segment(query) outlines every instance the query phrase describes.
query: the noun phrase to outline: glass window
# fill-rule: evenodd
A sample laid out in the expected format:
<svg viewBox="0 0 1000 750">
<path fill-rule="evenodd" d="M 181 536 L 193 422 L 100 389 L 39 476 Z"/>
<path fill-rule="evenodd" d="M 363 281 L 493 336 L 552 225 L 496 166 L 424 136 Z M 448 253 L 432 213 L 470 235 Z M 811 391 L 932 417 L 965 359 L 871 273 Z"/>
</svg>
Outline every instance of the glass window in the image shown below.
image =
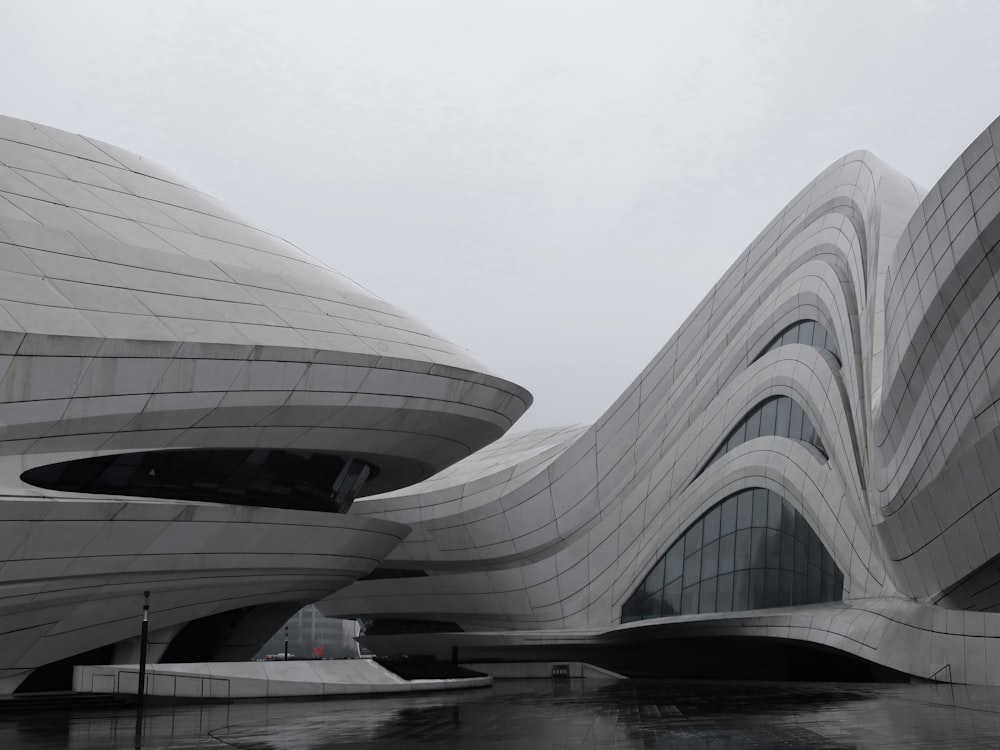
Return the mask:
<svg viewBox="0 0 1000 750">
<path fill-rule="evenodd" d="M 700 588 L 699 612 L 703 613 L 715 611 L 716 600 L 717 580 L 715 577 L 701 581 Z"/>
<path fill-rule="evenodd" d="M 722 503 L 721 508 L 721 513 L 720 534 L 725 535 L 735 531 L 737 520 L 737 499 L 735 496 L 729 498 Z"/>
<path fill-rule="evenodd" d="M 811 529 L 805 519 L 797 512 L 795 512 L 796 519 L 795 528 L 795 533 L 796 541 L 807 545 L 809 541 L 809 533 Z"/>
<path fill-rule="evenodd" d="M 107 467 L 100 476 L 97 485 L 99 487 L 110 494 L 120 494 L 125 487 L 130 485 L 133 474 L 135 474 L 135 467 L 124 465 L 113 465 Z"/>
<path fill-rule="evenodd" d="M 743 529 L 748 528 L 752 525 L 753 495 L 752 491 L 746 491 L 738 494 L 738 513 L 737 528 Z"/>
<path fill-rule="evenodd" d="M 766 607 L 766 585 L 765 570 L 760 568 L 755 568 L 750 570 L 750 609 L 758 609 Z"/>
<path fill-rule="evenodd" d="M 750 488 L 725 498 L 696 519 L 655 564 L 621 608 L 622 622 L 673 615 L 751 609 L 838 600 L 843 596 L 843 576 L 824 546 L 803 516 L 778 494 L 759 488 Z"/>
<path fill-rule="evenodd" d="M 767 528 L 754 527 L 751 531 L 751 544 L 750 567 L 757 567 L 762 568 L 766 567 L 766 554 Z"/>
<path fill-rule="evenodd" d="M 684 564 L 683 581 L 685 587 L 698 582 L 701 577 L 701 549 L 699 548 L 693 553 L 685 558 Z"/>
<path fill-rule="evenodd" d="M 645 598 L 642 613 L 643 619 L 657 618 L 661 616 L 662 608 L 661 593 L 663 589 L 659 589 L 656 593 Z"/>
<path fill-rule="evenodd" d="M 759 431 L 759 435 L 763 436 L 779 434 L 775 431 L 776 425 L 777 399 L 770 399 L 763 404 L 761 408 L 761 419 Z"/>
<path fill-rule="evenodd" d="M 766 353 L 786 344 L 799 343 L 828 351 L 833 354 L 839 365 L 840 359 L 835 337 L 821 323 L 811 320 L 801 320 L 792 324 L 774 336 L 772 340 L 762 350 L 758 358 Z"/>
<path fill-rule="evenodd" d="M 780 540 L 781 536 L 780 531 L 772 529 L 766 529 L 766 546 L 767 550 L 766 555 L 766 567 L 776 569 L 780 567 Z"/>
<path fill-rule="evenodd" d="M 666 584 L 663 603 L 663 616 L 675 615 L 680 614 L 682 609 L 681 598 L 682 591 L 681 578 L 678 578 Z"/>
<path fill-rule="evenodd" d="M 790 504 L 781 500 L 780 496 L 777 496 L 781 506 L 781 520 L 780 527 L 783 532 L 793 536 L 795 532 L 795 512 Z"/>
<path fill-rule="evenodd" d="M 780 593 L 780 571 L 773 569 L 769 569 L 765 571 L 765 590 L 764 607 L 771 608 L 781 606 Z"/>
<path fill-rule="evenodd" d="M 684 535 L 684 553 L 686 557 L 702 546 L 702 529 L 703 523 L 701 518 L 691 525 Z"/>
<path fill-rule="evenodd" d="M 718 576 L 715 611 L 718 612 L 727 612 L 732 611 L 734 577 L 732 573 L 728 573 Z"/>
<path fill-rule="evenodd" d="M 813 339 L 813 344 L 816 348 L 829 350 L 834 348 L 828 345 L 828 330 L 817 324 L 815 328 L 815 331 Z"/>
<path fill-rule="evenodd" d="M 736 533 L 734 532 L 721 537 L 719 544 L 719 573 L 728 573 L 734 571 Z"/>
<path fill-rule="evenodd" d="M 834 569 L 833 560 L 829 555 L 821 554 L 821 567 L 822 571 L 825 576 L 833 576 Z M 820 545 L 821 552 L 826 550 Z"/>
<path fill-rule="evenodd" d="M 712 577 L 715 577 L 718 573 L 719 547 L 719 541 L 717 540 L 705 545 L 702 551 L 702 567 L 701 576 L 702 580 Z"/>
<path fill-rule="evenodd" d="M 823 551 L 822 544 L 811 530 L 808 547 L 809 565 L 819 568 L 822 561 L 822 553 Z"/>
<path fill-rule="evenodd" d="M 767 511 L 768 507 L 767 498 L 767 491 L 762 489 L 755 489 L 753 492 L 753 527 L 760 527 L 762 528 L 767 526 Z"/>
<path fill-rule="evenodd" d="M 800 405 L 793 400 L 790 406 L 790 425 L 788 434 L 791 439 L 802 440 L 804 439 L 803 431 L 804 413 Z"/>
<path fill-rule="evenodd" d="M 794 548 L 794 562 L 791 569 L 798 571 L 805 571 L 808 565 L 807 548 L 805 544 L 801 542 L 796 537 Z"/>
<path fill-rule="evenodd" d="M 717 504 L 704 516 L 703 539 L 706 544 L 714 540 L 718 539 L 720 533 L 721 513 L 721 507 Z"/>
<path fill-rule="evenodd" d="M 803 604 L 808 603 L 807 594 L 807 578 L 805 573 L 796 570 L 793 575 L 793 604 Z"/>
<path fill-rule="evenodd" d="M 749 528 L 744 528 L 736 532 L 735 569 L 750 568 L 751 554 L 751 536 L 752 530 Z"/>
<path fill-rule="evenodd" d="M 699 601 L 699 583 L 693 585 L 687 586 L 682 590 L 682 601 L 681 614 L 697 614 Z"/>
<path fill-rule="evenodd" d="M 644 580 L 644 588 L 646 595 L 659 594 L 664 585 L 664 560 L 661 558 Z"/>
<path fill-rule="evenodd" d="M 377 468 L 359 460 L 311 451 L 256 449 L 178 449 L 93 457 L 35 468 L 22 473 L 22 480 L 35 486 L 62 491 L 177 499 L 196 502 L 235 503 L 244 505 L 335 512 L 345 512 L 368 478 L 378 474 Z M 353 481 L 343 497 L 334 497 L 338 479 L 349 468 Z"/>
<path fill-rule="evenodd" d="M 775 400 L 777 413 L 774 434 L 785 436 L 790 436 L 790 420 L 791 406 L 793 402 L 791 398 L 779 398 Z"/>
<path fill-rule="evenodd" d="M 788 606 L 792 604 L 792 598 L 793 574 L 791 570 L 782 569 L 780 572 L 779 606 Z"/>
<path fill-rule="evenodd" d="M 747 442 L 748 441 L 760 436 L 760 409 L 755 409 L 749 416 L 747 420 L 746 435 Z"/>
<path fill-rule="evenodd" d="M 667 553 L 665 557 L 665 579 L 668 583 L 682 575 L 684 555 L 684 545 L 679 542 L 673 545 Z"/>
<path fill-rule="evenodd" d="M 795 544 L 794 537 L 782 531 L 781 535 L 780 569 L 790 571 L 794 570 L 795 554 Z"/>
<path fill-rule="evenodd" d="M 749 598 L 750 585 L 749 580 L 749 570 L 744 569 L 735 571 L 733 579 L 733 611 L 741 611 L 750 609 Z"/>
<path fill-rule="evenodd" d="M 812 602 L 816 602 L 821 601 L 821 579 L 822 575 L 819 566 L 809 565 L 807 571 L 807 601 Z"/>
<path fill-rule="evenodd" d="M 628 599 L 623 607 L 622 614 L 622 623 L 642 619 L 642 599 L 639 591 L 637 592 Z"/>
<path fill-rule="evenodd" d="M 781 514 L 783 502 L 780 496 L 772 492 L 768 492 L 767 517 L 766 526 L 771 529 L 779 530 L 781 527 Z"/>
</svg>

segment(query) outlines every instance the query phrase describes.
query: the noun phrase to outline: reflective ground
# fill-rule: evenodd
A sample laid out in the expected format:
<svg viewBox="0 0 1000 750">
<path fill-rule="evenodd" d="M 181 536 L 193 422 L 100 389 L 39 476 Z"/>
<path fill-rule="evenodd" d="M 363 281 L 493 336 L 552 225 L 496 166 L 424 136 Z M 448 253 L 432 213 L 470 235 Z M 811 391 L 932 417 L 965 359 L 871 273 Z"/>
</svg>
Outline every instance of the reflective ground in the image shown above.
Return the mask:
<svg viewBox="0 0 1000 750">
<path fill-rule="evenodd" d="M 551 750 L 561 748 L 874 748 L 963 748 L 1000 746 L 1000 690 L 942 685 L 905 685 L 636 681 L 598 685 L 577 680 L 560 684 L 547 681 L 503 681 L 488 689 L 408 697 L 243 703 L 228 705 L 147 708 L 143 749 L 320 750 L 339 747 L 363 750 L 502 748 Z M 90 710 L 0 716 L 0 747 L 4 750 L 100 750 L 135 747 L 134 713 Z"/>
</svg>

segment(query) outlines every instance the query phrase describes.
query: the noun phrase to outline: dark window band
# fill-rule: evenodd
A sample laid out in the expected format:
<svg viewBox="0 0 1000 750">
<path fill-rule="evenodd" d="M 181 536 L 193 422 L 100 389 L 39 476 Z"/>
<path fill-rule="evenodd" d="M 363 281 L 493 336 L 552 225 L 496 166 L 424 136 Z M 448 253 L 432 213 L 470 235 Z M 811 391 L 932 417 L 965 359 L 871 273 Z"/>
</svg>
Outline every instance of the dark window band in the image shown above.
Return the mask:
<svg viewBox="0 0 1000 750">
<path fill-rule="evenodd" d="M 761 358 L 765 354 L 783 345 L 797 343 L 813 347 L 830 352 L 840 365 L 841 360 L 835 337 L 821 324 L 813 320 L 800 320 L 785 328 L 772 339 L 757 356 L 754 361 Z"/>
<path fill-rule="evenodd" d="M 818 432 L 800 405 L 794 400 L 786 396 L 777 396 L 762 401 L 737 424 L 698 472 L 696 476 L 700 476 L 706 468 L 719 458 L 741 444 L 758 437 L 777 436 L 801 441 L 810 444 L 820 452 L 825 460 L 828 456 Z"/>
<path fill-rule="evenodd" d="M 377 468 L 359 459 L 312 451 L 253 449 L 220 449 L 216 450 L 180 450 L 141 452 L 94 457 L 33 468 L 23 473 L 20 478 L 28 484 L 50 490 L 108 495 L 121 495 L 345 513 L 368 479 L 377 475 Z"/>
</svg>

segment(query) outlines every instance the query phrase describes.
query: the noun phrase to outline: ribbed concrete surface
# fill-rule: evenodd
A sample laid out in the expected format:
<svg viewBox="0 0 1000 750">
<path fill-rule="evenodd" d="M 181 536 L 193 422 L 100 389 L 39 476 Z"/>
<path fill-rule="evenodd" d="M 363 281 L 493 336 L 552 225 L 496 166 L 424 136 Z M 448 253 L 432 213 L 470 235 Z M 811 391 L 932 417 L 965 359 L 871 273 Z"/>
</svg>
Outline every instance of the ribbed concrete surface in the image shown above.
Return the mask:
<svg viewBox="0 0 1000 750">
<path fill-rule="evenodd" d="M 523 469 L 498 454 L 493 474 L 479 464 L 474 484 L 453 469 L 454 482 L 422 486 L 359 506 L 356 512 L 404 520 L 415 529 L 383 565 L 425 570 L 427 577 L 362 581 L 326 599 L 319 607 L 330 614 L 456 622 L 469 634 L 503 638 L 530 631 L 541 640 L 579 631 L 604 632 L 620 626 L 622 606 L 672 543 L 715 503 L 747 487 L 775 491 L 808 521 L 844 576 L 844 612 L 820 607 L 721 616 L 728 635 L 808 639 L 923 677 L 946 673 L 955 681 L 996 684 L 1000 677 L 1000 342 L 1000 129 L 999 120 L 981 134 L 926 193 L 869 152 L 853 152 L 831 165 L 797 195 L 743 253 L 655 358 L 597 423 L 545 456 L 544 466 L 525 456 Z M 704 468 L 717 448 L 756 405 L 775 395 L 794 399 L 819 431 L 827 456 L 800 441 L 779 435 L 751 438 Z M 817 321 L 834 337 L 840 357 L 804 344 L 787 344 L 762 353 L 782 330 L 802 319 Z M 664 618 L 663 628 L 680 627 L 710 635 L 719 629 L 712 617 Z"/>
</svg>

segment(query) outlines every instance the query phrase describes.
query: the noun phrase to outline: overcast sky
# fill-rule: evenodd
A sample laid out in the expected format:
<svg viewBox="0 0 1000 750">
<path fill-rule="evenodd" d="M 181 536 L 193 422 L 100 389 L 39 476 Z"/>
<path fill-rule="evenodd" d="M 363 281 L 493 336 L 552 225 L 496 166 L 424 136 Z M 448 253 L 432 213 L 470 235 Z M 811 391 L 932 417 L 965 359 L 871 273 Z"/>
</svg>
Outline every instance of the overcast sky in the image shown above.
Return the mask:
<svg viewBox="0 0 1000 750">
<path fill-rule="evenodd" d="M 628 385 L 754 236 L 816 174 L 847 151 L 866 147 L 927 188 L 1000 112 L 1000 2 L 669 2 L 500 1 L 182 2 L 0 0 L 0 108 L 4 113 L 100 138 L 151 158 L 428 323 L 536 396 L 520 428 L 594 421 Z"/>
</svg>

